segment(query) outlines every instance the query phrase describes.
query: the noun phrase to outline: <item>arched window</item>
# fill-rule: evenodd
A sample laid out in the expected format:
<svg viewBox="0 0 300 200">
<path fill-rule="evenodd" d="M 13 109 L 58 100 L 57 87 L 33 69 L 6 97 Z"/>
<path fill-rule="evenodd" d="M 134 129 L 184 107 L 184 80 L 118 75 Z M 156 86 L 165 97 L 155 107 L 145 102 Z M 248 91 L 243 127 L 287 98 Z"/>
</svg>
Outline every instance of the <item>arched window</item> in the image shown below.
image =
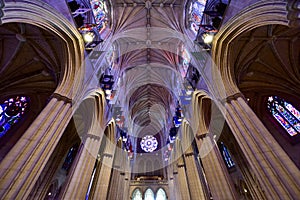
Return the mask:
<svg viewBox="0 0 300 200">
<path fill-rule="evenodd" d="M 76 156 L 78 148 L 78 144 L 73 145 L 71 148 L 70 148 L 66 157 L 63 164 L 62 169 L 64 169 L 68 174 L 70 167 L 71 167 L 74 160 Z"/>
<path fill-rule="evenodd" d="M 153 191 L 149 188 L 148 188 L 145 193 L 145 196 L 144 200 L 154 200 L 154 195 Z"/>
<path fill-rule="evenodd" d="M 191 21 L 190 28 L 195 34 L 196 35 L 198 31 L 199 27 L 201 23 L 202 18 L 204 9 L 205 9 L 205 5 L 207 0 L 196 0 L 192 1 L 189 11 L 190 19 Z"/>
<path fill-rule="evenodd" d="M 18 96 L 10 98 L 1 104 L 0 105 L 0 138 L 5 135 L 10 128 L 20 120 L 22 116 L 27 110 L 27 109 L 29 102 L 29 98 L 24 96 Z"/>
<path fill-rule="evenodd" d="M 276 96 L 270 96 L 268 99 L 268 108 L 272 115 L 278 122 L 286 131 L 290 136 L 294 136 L 300 133 L 300 113 L 294 106 L 282 99 Z"/>
<path fill-rule="evenodd" d="M 190 54 L 189 53 L 185 47 L 182 52 L 182 68 L 180 68 L 180 72 L 182 77 L 184 78 L 186 75 L 189 65 L 191 58 Z"/>
<path fill-rule="evenodd" d="M 165 191 L 161 188 L 157 191 L 156 196 L 156 200 L 167 200 Z"/>
<path fill-rule="evenodd" d="M 224 160 L 226 164 L 227 168 L 231 168 L 235 166 L 235 164 L 231 157 L 231 156 L 227 148 L 222 141 L 221 143 L 220 141 L 219 148 L 221 153 Z"/>
<path fill-rule="evenodd" d="M 95 18 L 95 21 L 97 25 L 97 28 L 100 34 L 106 27 L 106 22 L 108 21 L 107 17 L 108 13 L 107 4 L 106 0 L 90 0 L 90 3 L 92 8 L 93 14 Z"/>
<path fill-rule="evenodd" d="M 135 189 L 132 196 L 132 200 L 142 200 L 142 194 L 140 190 L 139 189 Z"/>
</svg>

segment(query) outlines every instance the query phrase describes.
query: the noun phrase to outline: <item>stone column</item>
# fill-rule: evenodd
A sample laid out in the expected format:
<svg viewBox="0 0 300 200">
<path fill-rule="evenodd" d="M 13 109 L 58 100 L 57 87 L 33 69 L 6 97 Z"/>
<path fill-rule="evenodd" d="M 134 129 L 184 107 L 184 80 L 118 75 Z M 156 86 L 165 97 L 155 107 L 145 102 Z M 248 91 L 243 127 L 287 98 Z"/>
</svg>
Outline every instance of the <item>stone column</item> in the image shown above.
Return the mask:
<svg viewBox="0 0 300 200">
<path fill-rule="evenodd" d="M 238 199 L 237 194 L 235 190 L 227 169 L 225 165 L 219 150 L 217 146 L 208 135 L 202 134 L 200 138 L 197 141 L 197 143 L 202 163 L 207 181 L 210 188 L 211 195 L 214 200 L 233 199 Z"/>
<path fill-rule="evenodd" d="M 200 179 L 195 161 L 194 153 L 191 147 L 185 152 L 184 156 L 185 158 L 186 171 L 188 183 L 188 185 L 191 197 L 192 200 L 201 199 L 205 199 L 205 196 Z"/>
<path fill-rule="evenodd" d="M 121 174 L 122 156 L 124 156 L 124 151 L 119 147 L 117 147 L 115 153 L 113 166 L 112 177 L 110 186 L 108 195 L 108 199 L 118 199 L 117 196 L 118 196 L 118 192 L 120 188 L 121 182 L 123 180 L 119 180 L 122 178 Z"/>
<path fill-rule="evenodd" d="M 115 199 L 125 200 L 129 199 L 128 198 L 124 192 L 125 192 L 125 186 L 126 188 L 125 182 L 126 184 L 125 176 L 127 172 L 127 170 L 126 166 L 128 161 L 127 153 L 125 152 L 123 152 L 120 158 L 121 162 L 120 166 L 120 170 L 118 172 L 119 177 L 118 180 L 118 186 L 117 195 Z M 129 188 L 128 189 L 129 191 Z"/>
<path fill-rule="evenodd" d="M 85 199 L 85 197 L 87 193 L 90 181 L 92 175 L 96 160 L 101 141 L 99 136 L 95 136 L 92 134 L 87 134 L 88 138 L 86 140 L 85 144 L 82 144 L 82 147 L 79 153 L 79 158 L 77 163 L 74 163 L 75 169 L 73 170 L 67 183 L 64 191 L 62 195 L 61 196 L 62 199 Z M 99 129 L 98 132 L 104 132 Z M 101 134 L 96 134 L 99 135 Z"/>
<path fill-rule="evenodd" d="M 124 180 L 123 178 L 124 182 L 123 183 L 124 187 L 123 192 L 124 190 L 123 194 L 123 197 L 119 199 L 127 200 L 129 199 L 131 194 L 129 193 L 131 177 L 131 171 L 130 160 L 127 156 L 124 160 L 125 161 L 124 164 Z"/>
<path fill-rule="evenodd" d="M 98 178 L 96 184 L 95 191 L 93 195 L 93 199 L 97 200 L 102 199 L 107 199 L 108 195 L 108 192 L 110 181 L 112 170 L 114 156 L 115 148 L 115 144 L 113 144 L 110 140 L 106 138 L 107 140 L 105 143 L 105 147 L 104 152 L 102 156 L 102 164 Z"/>
<path fill-rule="evenodd" d="M 169 185 L 168 183 L 169 189 L 169 199 L 177 200 L 179 198 L 176 198 L 176 192 L 177 192 L 175 180 L 174 181 L 175 177 L 174 177 L 175 175 L 173 169 L 173 164 L 169 164 L 167 169 L 168 171 L 168 177 Z"/>
<path fill-rule="evenodd" d="M 267 199 L 295 199 L 299 198 L 300 192 L 300 172 L 299 170 L 284 151 L 275 140 L 269 132 L 251 109 L 241 95 L 236 95 L 227 100 L 224 104 L 227 112 L 226 119 L 242 151 L 250 165 L 249 167 L 258 181 L 261 188 L 262 188 Z"/>
<path fill-rule="evenodd" d="M 184 162 L 182 157 L 181 156 L 178 160 L 177 164 L 178 178 L 179 185 L 180 189 L 181 197 L 182 200 L 189 200 L 191 199 L 188 185 Z"/>
<path fill-rule="evenodd" d="M 71 100 L 63 97 L 53 97 L 47 105 L 27 130 L 11 150 L 2 161 L 0 165 L 0 178 L 1 182 L 0 187 L 0 195 L 2 199 L 26 199 L 30 193 L 35 184 L 62 135 L 72 116 Z"/>
<path fill-rule="evenodd" d="M 177 163 L 171 164 L 173 165 L 173 169 L 174 185 L 174 189 L 175 191 L 173 195 L 174 196 L 176 197 L 174 199 L 178 200 L 182 200 L 181 195 L 180 185 L 178 176 L 178 172 Z M 170 197 L 172 196 L 171 194 Z"/>
</svg>

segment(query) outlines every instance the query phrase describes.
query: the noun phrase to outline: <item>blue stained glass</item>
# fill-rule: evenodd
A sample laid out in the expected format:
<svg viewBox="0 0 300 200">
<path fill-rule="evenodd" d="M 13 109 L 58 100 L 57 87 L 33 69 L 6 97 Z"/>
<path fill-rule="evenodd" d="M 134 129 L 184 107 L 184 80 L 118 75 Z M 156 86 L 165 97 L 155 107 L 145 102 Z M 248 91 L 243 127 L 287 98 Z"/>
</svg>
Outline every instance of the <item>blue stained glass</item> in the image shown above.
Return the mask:
<svg viewBox="0 0 300 200">
<path fill-rule="evenodd" d="M 230 168 L 234 167 L 235 165 L 234 161 L 233 161 L 229 152 L 227 148 L 222 141 L 220 144 L 220 150 L 223 158 L 225 162 L 227 167 Z"/>
<path fill-rule="evenodd" d="M 68 172 L 70 168 L 71 167 L 77 153 L 78 147 L 78 146 L 76 143 L 74 146 L 70 148 L 63 164 L 62 169 L 66 170 Z"/>
<path fill-rule="evenodd" d="M 14 124 L 16 124 L 21 118 L 23 114 L 27 111 L 27 107 L 29 102 L 29 98 L 28 97 L 20 96 L 15 96 L 17 97 L 10 98 L 7 100 L 3 102 L 5 103 L 0 104 L 0 138 L 4 136 Z"/>
<path fill-rule="evenodd" d="M 284 106 L 299 120 L 300 122 L 300 112 L 290 104 L 286 102 L 284 102 Z"/>
<path fill-rule="evenodd" d="M 104 0 L 90 0 L 90 3 L 93 11 L 93 15 L 94 15 L 97 26 L 98 31 L 101 33 L 105 28 L 105 22 L 107 19 L 107 15 L 108 11 L 107 10 L 106 1 Z"/>
<path fill-rule="evenodd" d="M 270 112 L 271 112 L 273 116 L 279 123 L 287 132 L 290 136 L 294 136 L 300 133 L 300 119 L 299 121 L 300 116 L 299 111 L 292 106 L 291 104 L 280 98 L 276 96 L 270 96 L 268 99 L 268 108 Z"/>
<path fill-rule="evenodd" d="M 190 17 L 192 21 L 191 26 L 191 30 L 196 34 L 197 34 L 199 27 L 199 26 L 201 23 L 202 18 L 204 9 L 205 9 L 206 1 L 207 0 L 197 0 L 191 4 L 190 13 Z"/>
</svg>

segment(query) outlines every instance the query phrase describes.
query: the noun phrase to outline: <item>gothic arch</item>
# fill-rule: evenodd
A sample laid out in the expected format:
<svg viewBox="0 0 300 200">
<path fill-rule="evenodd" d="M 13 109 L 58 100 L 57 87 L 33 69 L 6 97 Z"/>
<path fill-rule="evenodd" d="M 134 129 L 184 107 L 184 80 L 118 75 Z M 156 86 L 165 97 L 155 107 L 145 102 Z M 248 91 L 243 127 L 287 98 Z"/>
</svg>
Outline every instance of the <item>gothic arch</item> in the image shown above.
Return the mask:
<svg viewBox="0 0 300 200">
<path fill-rule="evenodd" d="M 61 66 L 61 73 L 62 75 L 59 80 L 58 86 L 55 91 L 55 93 L 68 98 L 73 99 L 77 93 L 82 87 L 83 76 L 85 68 L 84 64 L 83 53 L 83 42 L 80 35 L 76 29 L 70 22 L 54 9 L 48 5 L 44 3 L 37 1 L 32 1 L 24 0 L 21 2 L 6 2 L 3 11 L 4 15 L 1 20 L 3 24 L 16 22 L 21 23 L 27 23 L 41 28 L 49 31 L 53 33 L 65 42 L 66 48 L 65 46 L 66 57 L 64 65 Z M 17 6 L 18 10 L 13 9 Z"/>
<path fill-rule="evenodd" d="M 276 140 L 299 168 L 300 164 L 299 157 L 293 153 L 299 151 L 300 145 L 293 145 L 299 141 L 299 136 L 292 138 L 285 134 L 281 128 L 274 128 L 274 122 L 270 124 L 271 119 L 266 106 L 268 96 L 273 95 L 281 97 L 295 105 L 300 101 L 298 95 L 300 91 L 299 84 L 300 81 L 298 68 L 300 51 L 299 47 L 300 41 L 298 36 L 299 30 L 290 17 L 292 10 L 290 1 L 287 6 L 285 2 L 276 1 L 271 5 L 266 0 L 255 4 L 251 6 L 251 12 L 247 8 L 238 15 L 228 21 L 216 36 L 216 41 L 214 45 L 213 57 L 222 55 L 227 55 L 226 59 L 221 60 L 220 57 L 216 62 L 222 74 L 227 89 L 227 95 L 242 93 L 243 98 L 246 100 L 250 107 L 260 119 Z M 232 24 L 232 20 L 237 20 L 238 23 Z M 252 19 L 259 23 L 253 24 Z M 229 81 L 225 81 L 226 77 Z M 262 11 L 256 8 L 263 9 Z"/>
<path fill-rule="evenodd" d="M 230 49 L 231 42 L 241 34 L 245 32 L 261 26 L 272 24 L 288 25 L 288 21 L 287 17 L 288 11 L 285 2 L 278 0 L 270 2 L 271 1 L 260 1 L 248 7 L 232 18 L 224 25 L 222 27 L 216 36 L 213 44 L 212 51 L 212 57 L 220 71 L 226 91 L 226 95 L 229 96 L 239 93 L 239 89 L 237 87 L 237 83 L 234 77 L 233 72 L 233 67 L 230 62 L 229 58 L 230 54 L 231 56 Z M 228 55 L 225 58 L 221 55 Z"/>
</svg>

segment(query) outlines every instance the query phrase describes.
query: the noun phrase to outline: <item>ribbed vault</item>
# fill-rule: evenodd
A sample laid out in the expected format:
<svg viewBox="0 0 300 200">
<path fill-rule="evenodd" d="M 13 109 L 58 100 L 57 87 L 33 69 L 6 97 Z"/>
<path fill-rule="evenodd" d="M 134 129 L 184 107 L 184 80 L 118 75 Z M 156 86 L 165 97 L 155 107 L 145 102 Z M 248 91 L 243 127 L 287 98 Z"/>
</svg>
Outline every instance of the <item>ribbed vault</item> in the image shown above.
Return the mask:
<svg viewBox="0 0 300 200">
<path fill-rule="evenodd" d="M 179 0 L 146 0 L 130 0 L 126 1 L 120 0 L 113 0 L 112 5 L 113 11 L 112 32 L 114 36 L 113 40 L 115 45 L 119 51 L 119 56 L 116 60 L 117 66 L 116 72 L 121 80 L 118 90 L 121 91 L 119 95 L 119 99 L 123 108 L 131 118 L 133 126 L 138 126 L 137 130 L 136 136 L 146 132 L 154 134 L 158 133 L 165 126 L 172 116 L 172 111 L 169 109 L 175 108 L 174 103 L 178 97 L 176 93 L 178 91 L 178 84 L 181 81 L 178 76 L 179 72 L 180 62 L 179 56 L 182 50 L 182 41 L 175 33 L 183 34 L 184 26 L 184 19 L 185 1 Z"/>
</svg>

